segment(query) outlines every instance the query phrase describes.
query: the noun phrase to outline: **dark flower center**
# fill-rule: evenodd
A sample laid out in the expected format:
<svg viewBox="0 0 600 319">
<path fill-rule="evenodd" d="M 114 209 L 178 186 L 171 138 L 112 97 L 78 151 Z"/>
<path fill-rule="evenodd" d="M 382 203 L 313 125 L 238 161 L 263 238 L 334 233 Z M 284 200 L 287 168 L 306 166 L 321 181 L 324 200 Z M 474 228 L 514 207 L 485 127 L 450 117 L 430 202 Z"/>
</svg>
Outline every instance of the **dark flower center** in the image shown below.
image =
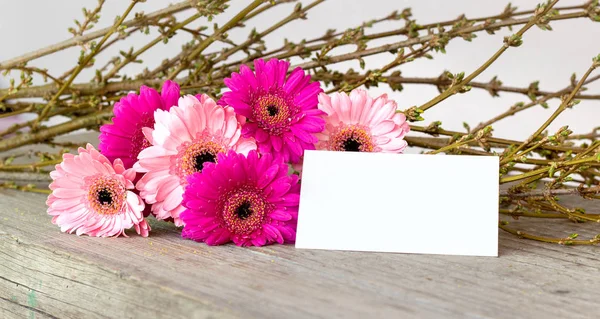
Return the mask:
<svg viewBox="0 0 600 319">
<path fill-rule="evenodd" d="M 327 147 L 328 150 L 336 151 L 359 152 L 374 152 L 376 145 L 367 128 L 359 125 L 340 125 L 331 132 Z"/>
<path fill-rule="evenodd" d="M 279 109 L 274 105 L 271 105 L 267 106 L 267 109 L 269 116 L 273 117 L 279 113 Z"/>
<path fill-rule="evenodd" d="M 100 189 L 102 190 L 98 191 L 98 200 L 102 205 L 106 205 L 107 204 L 109 205 L 113 203 L 112 193 L 106 189 Z"/>
<path fill-rule="evenodd" d="M 352 138 L 351 138 L 349 139 L 348 139 L 343 142 L 343 147 L 344 151 L 355 152 L 359 152 L 360 150 L 361 143 L 358 141 Z"/>
<path fill-rule="evenodd" d="M 201 172 L 203 168 L 203 164 L 206 162 L 216 163 L 216 156 L 213 154 L 209 152 L 204 152 L 199 154 L 195 157 L 195 159 L 194 168 L 199 172 Z"/>
<path fill-rule="evenodd" d="M 224 226 L 233 234 L 238 235 L 249 234 L 258 229 L 263 225 L 267 214 L 271 211 L 271 207 L 262 191 L 249 185 L 242 185 L 226 193 L 222 194 L 219 199 L 221 214 L 221 220 Z"/>
<path fill-rule="evenodd" d="M 96 213 L 102 215 L 112 215 L 117 214 L 120 212 L 127 197 L 127 189 L 120 180 L 113 176 L 95 176 L 90 182 L 86 201 L 89 208 Z"/>
<path fill-rule="evenodd" d="M 240 218 L 241 220 L 245 220 L 253 214 L 253 211 L 251 210 L 251 206 L 250 202 L 246 201 L 245 201 L 236 209 L 235 213 L 239 219 Z"/>
<path fill-rule="evenodd" d="M 272 93 L 267 93 L 257 98 L 252 103 L 252 120 L 256 122 L 260 128 L 272 135 L 280 135 L 289 130 L 290 122 L 296 115 L 296 113 L 300 110 L 294 105 L 292 97 L 288 97 L 281 93 L 276 92 Z"/>
<path fill-rule="evenodd" d="M 178 152 L 174 165 L 174 168 L 180 178 L 181 185 L 187 185 L 187 176 L 203 171 L 204 164 L 208 162 L 215 163 L 218 161 L 218 154 L 226 150 L 221 145 L 214 141 L 210 140 L 205 136 L 198 135 L 193 142 L 186 142 L 182 144 L 177 148 Z"/>
</svg>

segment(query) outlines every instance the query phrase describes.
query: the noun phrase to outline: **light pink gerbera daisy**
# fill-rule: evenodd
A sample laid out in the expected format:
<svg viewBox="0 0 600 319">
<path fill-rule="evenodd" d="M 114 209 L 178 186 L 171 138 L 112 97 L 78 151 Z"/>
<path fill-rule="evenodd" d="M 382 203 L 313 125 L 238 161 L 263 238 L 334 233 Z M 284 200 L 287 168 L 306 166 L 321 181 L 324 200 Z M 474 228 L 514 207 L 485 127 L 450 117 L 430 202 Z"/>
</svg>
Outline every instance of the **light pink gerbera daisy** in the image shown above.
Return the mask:
<svg viewBox="0 0 600 319">
<path fill-rule="evenodd" d="M 187 209 L 180 215 L 185 224 L 182 233 L 182 237 L 214 245 L 219 245 L 232 241 L 239 246 L 260 246 L 273 243 L 290 243 L 295 241 L 300 188 L 298 176 L 288 174 L 288 166 L 284 162 L 282 157 L 266 154 L 259 157 L 257 151 L 252 151 L 246 156 L 233 152 L 218 154 L 218 164 L 206 163 L 202 174 L 193 174 L 188 178 L 189 183 L 184 194 L 183 204 Z"/>
<path fill-rule="evenodd" d="M 52 222 L 60 226 L 63 232 L 76 232 L 77 235 L 86 234 L 90 236 L 105 237 L 125 235 L 125 230 L 134 227 L 138 234 L 147 237 L 150 229 L 142 214 L 144 203 L 140 197 L 133 192 L 134 186 L 133 181 L 136 175 L 135 171 L 125 168 L 121 160 L 116 159 L 113 164 L 90 144 L 85 148 L 78 148 L 79 155 L 63 154 L 63 162 L 57 165 L 50 175 L 53 180 L 49 187 L 52 191 L 47 200 L 48 214 L 53 215 Z"/>
<path fill-rule="evenodd" d="M 179 99 L 178 107 L 173 107 L 169 111 L 157 110 L 154 115 L 155 119 L 154 129 L 148 128 L 143 129 L 145 135 L 152 145 L 141 152 L 138 156 L 139 161 L 134 166 L 137 172 L 146 173 L 140 180 L 136 186 L 142 197 L 148 204 L 152 204 L 152 212 L 159 220 L 173 218 L 177 227 L 182 225 L 179 215 L 185 208 L 181 205 L 183 190 L 187 184 L 187 176 L 196 172 L 201 172 L 205 162 L 215 162 L 219 153 L 231 150 L 242 153 L 246 153 L 256 148 L 255 142 L 251 140 L 241 139 L 241 127 L 232 108 L 219 106 L 210 98 L 206 95 L 202 95 L 200 99 L 189 95 Z"/>
<path fill-rule="evenodd" d="M 310 82 L 310 75 L 306 75 L 302 68 L 296 68 L 287 77 L 289 62 L 272 59 L 265 63 L 262 59 L 254 60 L 254 73 L 245 65 L 241 66 L 240 73 L 232 73 L 231 77 L 223 80 L 231 91 L 224 93 L 219 103 L 233 107 L 237 113 L 247 118 L 242 131 L 243 136 L 256 138 L 260 153 L 274 153 L 281 154 L 287 162 L 298 163 L 305 149 L 315 149 L 316 138 L 315 133 L 321 132 L 324 126 L 323 113 L 317 109 L 318 95 L 322 91 L 319 82 Z"/>
<path fill-rule="evenodd" d="M 335 151 L 402 153 L 408 144 L 403 137 L 411 130 L 404 114 L 396 113 L 397 107 L 395 101 L 389 100 L 386 93 L 372 100 L 365 90 L 355 89 L 348 95 L 344 93 L 335 93 L 330 96 L 323 93 L 319 95 L 319 103 L 318 108 L 328 114 L 324 131 L 316 136 L 320 139 L 316 149 Z"/>
<path fill-rule="evenodd" d="M 104 125 L 100 128 L 99 145 L 99 149 L 109 160 L 113 161 L 118 158 L 122 160 L 126 168 L 131 168 L 137 160 L 137 156 L 140 151 L 151 145 L 144 135 L 141 128 L 154 126 L 154 111 L 158 109 L 168 111 L 172 106 L 176 105 L 180 95 L 180 88 L 178 84 L 169 80 L 164 82 L 160 95 L 155 89 L 144 86 L 140 87 L 140 94 L 130 93 L 114 105 L 113 111 L 115 115 L 112 120 L 113 123 Z"/>
</svg>

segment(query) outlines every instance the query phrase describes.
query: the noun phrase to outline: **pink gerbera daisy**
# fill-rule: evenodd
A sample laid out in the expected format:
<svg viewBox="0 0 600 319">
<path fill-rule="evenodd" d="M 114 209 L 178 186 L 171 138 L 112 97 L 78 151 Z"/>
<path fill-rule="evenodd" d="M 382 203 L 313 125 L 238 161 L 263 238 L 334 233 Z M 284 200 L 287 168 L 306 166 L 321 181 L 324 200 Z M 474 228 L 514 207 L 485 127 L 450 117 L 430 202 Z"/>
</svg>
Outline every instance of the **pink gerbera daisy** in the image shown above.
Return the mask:
<svg viewBox="0 0 600 319">
<path fill-rule="evenodd" d="M 232 152 L 218 155 L 218 164 L 206 164 L 202 174 L 194 174 L 188 178 L 189 183 L 184 194 L 183 204 L 187 209 L 180 215 L 185 225 L 182 232 L 183 237 L 213 245 L 223 244 L 232 241 L 239 246 L 260 246 L 273 243 L 295 242 L 295 238 L 300 188 L 298 175 L 288 175 L 288 166 L 284 162 L 282 157 L 265 154 L 259 157 L 257 151 L 252 151 L 246 156 Z"/>
<path fill-rule="evenodd" d="M 144 127 L 144 134 L 152 145 L 141 152 L 138 156 L 139 161 L 135 165 L 136 172 L 145 173 L 136 186 L 142 197 L 148 204 L 152 204 L 152 212 L 158 220 L 173 218 L 177 227 L 182 225 L 179 215 L 184 209 L 181 204 L 184 188 L 187 184 L 187 175 L 202 171 L 204 162 L 215 162 L 219 153 L 231 150 L 244 153 L 257 148 L 255 142 L 251 140 L 241 139 L 241 125 L 236 118 L 236 114 L 232 108 L 219 106 L 210 98 L 206 95 L 202 95 L 199 99 L 190 95 L 179 99 L 178 107 L 173 107 L 169 111 L 157 110 L 154 115 L 155 121 L 154 129 Z"/>
<path fill-rule="evenodd" d="M 118 158 L 122 160 L 126 168 L 131 168 L 137 160 L 138 153 L 150 145 L 149 141 L 145 138 L 141 128 L 154 126 L 154 111 L 158 109 L 168 111 L 172 106 L 176 105 L 180 95 L 180 89 L 178 84 L 169 80 L 163 83 L 160 96 L 155 89 L 144 86 L 140 87 L 140 94 L 130 93 L 114 105 L 113 111 L 115 116 L 112 118 L 113 123 L 104 125 L 100 128 L 99 145 L 99 149 L 109 160 L 113 161 Z"/>
<path fill-rule="evenodd" d="M 223 81 L 232 90 L 223 94 L 220 104 L 232 106 L 237 113 L 247 118 L 242 131 L 243 137 L 255 137 L 261 153 L 277 153 L 282 155 L 286 161 L 298 162 L 306 149 L 315 149 L 315 143 L 318 141 L 314 134 L 322 131 L 325 123 L 322 118 L 323 112 L 317 109 L 318 95 L 322 91 L 318 82 L 310 82 L 310 76 L 305 74 L 302 69 L 296 68 L 286 77 L 290 62 L 272 59 L 265 63 L 261 58 L 254 61 L 255 70 L 253 73 L 247 66 L 242 65 L 239 73 L 232 73 L 231 77 Z"/>
<path fill-rule="evenodd" d="M 316 149 L 336 151 L 377 152 L 402 153 L 408 144 L 403 137 L 411 130 L 403 113 L 396 113 L 397 107 L 395 101 L 389 100 L 386 93 L 372 100 L 365 90 L 356 89 L 351 92 L 349 96 L 345 93 L 335 93 L 330 96 L 323 93 L 319 95 L 319 103 L 318 108 L 328 114 L 324 131 L 316 136 L 320 139 Z"/>
<path fill-rule="evenodd" d="M 76 232 L 77 235 L 86 234 L 91 236 L 102 237 L 125 235 L 125 230 L 134 226 L 138 234 L 147 237 L 150 229 L 142 214 L 144 203 L 140 197 L 133 192 L 134 186 L 133 181 L 136 175 L 135 171 L 125 168 L 121 160 L 117 159 L 113 164 L 90 144 L 85 148 L 79 148 L 78 155 L 64 154 L 62 163 L 56 165 L 56 170 L 49 173 L 53 181 L 49 186 L 52 191 L 47 200 L 48 214 L 53 215 L 52 222 L 60 226 L 63 232 Z"/>
</svg>

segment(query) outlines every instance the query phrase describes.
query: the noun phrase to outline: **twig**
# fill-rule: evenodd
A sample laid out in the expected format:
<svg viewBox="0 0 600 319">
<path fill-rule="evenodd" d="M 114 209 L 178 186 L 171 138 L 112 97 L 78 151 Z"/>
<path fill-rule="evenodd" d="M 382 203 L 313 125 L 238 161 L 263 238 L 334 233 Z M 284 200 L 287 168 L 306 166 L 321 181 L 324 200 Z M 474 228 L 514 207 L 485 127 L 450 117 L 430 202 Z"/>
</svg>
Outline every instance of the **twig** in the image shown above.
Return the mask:
<svg viewBox="0 0 600 319">
<path fill-rule="evenodd" d="M 236 25 L 248 14 L 263 2 L 265 0 L 254 0 L 251 4 L 241 11 L 236 15 L 222 27 L 217 30 L 209 37 L 202 42 L 195 50 L 191 52 L 189 56 L 182 59 L 182 63 L 173 72 L 168 75 L 167 79 L 173 80 L 186 66 L 200 54 L 211 44 L 219 37 L 221 36 Z"/>
<path fill-rule="evenodd" d="M 515 115 L 517 113 L 530 108 L 536 105 L 540 105 L 553 98 L 556 98 L 568 93 L 572 90 L 572 85 L 557 92 L 552 93 L 548 92 L 537 92 L 533 94 L 539 95 L 543 95 L 543 97 L 529 103 L 525 104 L 521 106 L 515 105 L 504 112 L 485 122 L 481 123 L 473 129 L 475 131 L 482 128 L 493 124 L 507 117 Z M 580 99 L 593 99 L 600 98 L 600 95 L 590 95 L 576 94 L 573 98 Z M 600 74 L 591 78 L 584 82 L 584 85 L 595 81 L 600 79 Z"/>
<path fill-rule="evenodd" d="M 520 151 L 537 138 L 567 107 L 572 106 L 570 104 L 574 97 L 579 91 L 588 77 L 591 73 L 597 66 L 595 60 L 593 65 L 589 68 L 566 99 L 565 99 L 552 115 L 536 130 L 528 139 L 512 151 L 503 156 L 503 158 L 499 164 L 503 165 L 509 162 L 515 157 L 517 157 L 518 152 Z"/>
<path fill-rule="evenodd" d="M 353 60 L 357 58 L 369 56 L 380 53 L 397 50 L 404 47 L 414 46 L 415 45 L 425 43 L 432 40 L 437 35 L 428 35 L 420 37 L 398 42 L 356 52 L 338 55 L 339 56 L 328 57 L 327 60 L 319 61 L 313 61 L 295 65 L 293 68 L 298 67 L 305 69 L 309 69 L 317 67 L 341 62 L 349 60 Z M 461 30 L 461 33 L 469 33 L 487 30 L 491 30 L 504 27 L 522 24 L 526 24 L 532 21 L 530 18 L 522 18 L 524 19 L 519 19 L 503 21 L 487 25 L 481 25 L 475 26 Z M 550 20 L 557 20 L 578 18 L 587 17 L 587 12 L 578 12 L 576 13 L 553 16 Z"/>
<path fill-rule="evenodd" d="M 522 231 L 516 230 L 508 227 L 501 222 L 499 225 L 500 229 L 523 238 L 538 241 L 557 244 L 566 245 L 597 245 L 600 241 L 600 237 L 597 236 L 592 239 L 588 240 L 576 240 L 572 238 L 556 238 L 546 237 L 534 235 L 529 234 Z"/>
<path fill-rule="evenodd" d="M 162 34 L 135 52 L 128 56 L 123 59 L 119 64 L 114 66 L 104 77 L 107 81 L 113 77 L 130 61 L 134 61 L 142 54 L 164 39 L 169 37 L 173 35 L 176 31 L 182 28 L 202 16 L 201 14 L 197 13 L 188 18 L 169 29 L 166 33 Z"/>
<path fill-rule="evenodd" d="M 15 148 L 20 146 L 43 141 L 65 133 L 67 133 L 79 129 L 101 124 L 105 120 L 110 119 L 113 115 L 112 110 L 102 112 L 82 117 L 60 124 L 35 132 L 27 133 L 4 139 L 0 141 L 0 152 Z"/>
<path fill-rule="evenodd" d="M 16 58 L 5 61 L 0 63 L 0 70 L 10 68 L 27 62 L 53 53 L 74 46 L 102 37 L 111 31 L 112 27 L 108 27 L 82 36 L 78 36 L 38 50 L 29 53 Z M 133 19 L 123 22 L 122 25 L 129 27 L 138 25 L 145 21 L 154 19 L 162 16 L 176 13 L 182 11 L 191 7 L 193 1 L 188 1 L 186 0 L 165 8 L 146 15 L 144 19 Z"/>
<path fill-rule="evenodd" d="M 572 188 L 564 189 L 542 190 L 535 190 L 524 193 L 512 193 L 509 191 L 501 191 L 499 196 L 503 196 L 513 198 L 518 198 L 537 197 L 544 196 L 544 194 L 548 194 L 552 196 L 572 195 L 593 194 L 600 194 L 600 187 L 590 187 L 588 188 Z"/>
<path fill-rule="evenodd" d="M 77 76 L 87 65 L 93 58 L 106 41 L 121 25 L 125 19 L 139 0 L 132 0 L 130 4 L 126 10 L 120 18 L 116 22 L 112 27 L 104 36 L 100 42 L 93 48 L 91 53 L 86 56 L 82 61 L 80 61 L 78 66 L 73 72 L 69 78 L 61 87 L 44 108 L 34 123 L 32 127 L 37 127 L 45 118 L 65 89 L 71 85 L 71 84 Z"/>
<path fill-rule="evenodd" d="M 524 179 L 530 177 L 543 175 L 549 172 L 553 167 L 545 167 L 535 170 L 531 171 L 527 173 L 511 176 L 505 177 L 500 179 L 500 184 L 512 182 Z M 572 166 L 591 163 L 593 162 L 597 162 L 598 160 L 595 155 L 590 157 L 587 157 L 582 159 L 562 162 L 563 163 L 557 163 L 556 168 Z"/>
<path fill-rule="evenodd" d="M 434 106 L 443 101 L 455 93 L 461 88 L 467 85 L 471 81 L 485 70 L 505 52 L 510 46 L 518 46 L 522 43 L 521 39 L 524 33 L 530 29 L 534 25 L 558 2 L 558 0 L 554 0 L 547 5 L 540 12 L 536 12 L 534 16 L 515 34 L 509 37 L 505 38 L 505 43 L 497 52 L 478 68 L 459 83 L 449 88 L 439 95 L 419 107 L 420 110 L 424 111 Z"/>
</svg>

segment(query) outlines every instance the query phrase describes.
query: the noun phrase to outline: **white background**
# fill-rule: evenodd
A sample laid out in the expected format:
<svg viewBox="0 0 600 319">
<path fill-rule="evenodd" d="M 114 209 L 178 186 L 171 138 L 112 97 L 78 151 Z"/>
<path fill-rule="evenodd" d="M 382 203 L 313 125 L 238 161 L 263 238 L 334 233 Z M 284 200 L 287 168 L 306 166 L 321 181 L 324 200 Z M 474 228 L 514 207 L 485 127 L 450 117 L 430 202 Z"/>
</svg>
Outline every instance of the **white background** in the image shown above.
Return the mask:
<svg viewBox="0 0 600 319">
<path fill-rule="evenodd" d="M 505 85 L 527 87 L 533 80 L 540 80 L 541 90 L 558 90 L 568 85 L 570 76 L 575 71 L 579 77 L 589 67 L 592 57 L 600 53 L 600 25 L 582 17 L 576 20 L 552 22 L 553 32 L 542 31 L 535 27 L 525 34 L 522 47 L 509 49 L 498 61 L 475 80 L 487 82 L 496 74 Z M 503 1 L 463 0 L 446 1 L 436 0 L 407 0 L 399 1 L 377 0 L 329 0 L 310 11 L 307 20 L 298 20 L 271 34 L 266 40 L 269 47 L 279 47 L 285 38 L 295 42 L 301 39 L 321 36 L 327 28 L 345 29 L 356 26 L 367 20 L 384 17 L 394 10 L 412 7 L 413 17 L 421 24 L 454 19 L 462 13 L 471 18 L 499 14 L 508 2 Z M 19 0 L 0 0 L 0 61 L 70 38 L 67 28 L 74 25 L 73 18 L 82 19 L 81 7 L 94 8 L 96 0 L 65 1 Z M 402 75 L 409 77 L 436 77 L 445 69 L 453 73 L 473 71 L 493 54 L 502 44 L 502 38 L 512 32 L 505 30 L 493 36 L 483 32 L 471 43 L 456 38 L 447 47 L 447 54 L 436 54 L 434 60 L 421 60 L 401 67 Z M 467 94 L 453 97 L 426 112 L 424 125 L 436 120 L 441 120 L 445 129 L 462 130 L 462 122 L 466 121 L 473 126 L 503 111 L 515 102 L 528 100 L 524 95 L 504 93 L 493 99 L 486 91 L 474 89 Z M 509 118 L 495 125 L 495 136 L 524 139 L 542 123 L 556 108 L 558 101 L 553 99 L 548 110 L 538 107 L 525 111 L 518 118 Z M 600 101 L 583 101 L 576 109 L 566 111 L 549 130 L 553 131 L 568 123 L 576 133 L 586 133 L 599 124 Z M 437 94 L 436 87 L 425 85 L 405 85 L 404 91 L 391 94 L 401 109 L 422 104 Z M 143 56 L 144 65 L 152 69 L 161 61 L 177 54 L 182 43 L 190 38 L 179 34 L 166 45 L 160 44 Z M 76 64 L 79 48 L 73 48 L 29 64 L 47 68 L 56 75 Z M 283 4 L 247 24 L 261 32 L 291 12 L 294 4 Z M 106 0 L 99 27 L 110 26 L 115 16 L 123 12 L 130 1 Z M 132 46 L 137 49 L 155 37 L 155 33 L 149 36 L 138 34 L 127 43 L 123 43 L 96 60 L 100 66 L 119 50 Z M 167 5 L 167 1 L 149 0 L 133 10 L 149 13 Z M 231 2 L 230 10 L 215 20 L 221 24 L 249 2 L 237 0 Z M 385 54 L 366 59 L 368 68 L 377 68 L 388 62 L 392 56 Z M 401 28 L 404 22 L 396 21 L 381 24 L 367 32 L 374 32 Z M 512 3 L 522 9 L 533 9 L 539 0 L 517 0 Z M 231 38 L 240 42 L 246 38 L 250 28 L 229 33 Z M 341 71 L 351 67 L 358 69 L 358 62 L 348 62 L 336 65 Z M 557 6 L 576 5 L 585 2 L 581 0 L 561 0 Z M 380 94 L 389 91 L 386 85 L 372 89 L 372 94 Z M 600 84 L 589 86 L 589 94 L 600 94 Z M 89 81 L 91 72 L 83 72 L 76 82 Z M 371 47 L 390 41 L 399 41 L 401 36 L 382 41 L 372 42 Z M 142 65 L 134 65 L 125 69 L 129 72 L 141 71 Z M 7 87 L 8 79 L 0 76 L 0 87 Z M 209 25 L 205 19 L 195 25 L 202 23 Z M 220 48 L 212 47 L 208 52 Z"/>
</svg>

